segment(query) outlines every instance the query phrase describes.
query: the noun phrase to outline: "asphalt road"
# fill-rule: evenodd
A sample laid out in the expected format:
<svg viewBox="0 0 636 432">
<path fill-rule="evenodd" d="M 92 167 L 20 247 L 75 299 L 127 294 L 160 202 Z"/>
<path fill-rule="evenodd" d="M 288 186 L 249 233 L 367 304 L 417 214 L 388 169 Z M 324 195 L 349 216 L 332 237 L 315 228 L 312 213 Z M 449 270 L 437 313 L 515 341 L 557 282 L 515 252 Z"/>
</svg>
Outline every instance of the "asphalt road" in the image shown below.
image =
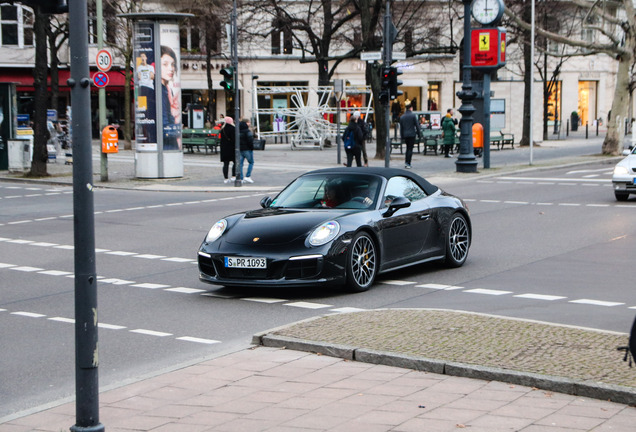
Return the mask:
<svg viewBox="0 0 636 432">
<path fill-rule="evenodd" d="M 336 292 L 266 291 L 217 288 L 199 282 L 195 263 L 197 247 L 211 224 L 228 213 L 256 207 L 265 192 L 187 193 L 152 192 L 135 190 L 96 189 L 95 208 L 100 334 L 100 384 L 104 388 L 247 346 L 253 333 L 321 314 L 371 308 L 432 307 L 474 311 L 625 332 L 633 320 L 636 298 L 630 284 L 636 213 L 636 199 L 623 203 L 615 202 L 609 181 L 612 166 L 598 163 L 575 168 L 562 168 L 462 181 L 450 178 L 438 185 L 468 201 L 476 234 L 466 266 L 448 271 L 429 264 L 382 275 L 372 291 L 353 295 Z M 0 372 L 0 421 L 5 415 L 74 395 L 73 264 L 72 187 L 0 183 L 0 320 L 3 351 Z"/>
</svg>

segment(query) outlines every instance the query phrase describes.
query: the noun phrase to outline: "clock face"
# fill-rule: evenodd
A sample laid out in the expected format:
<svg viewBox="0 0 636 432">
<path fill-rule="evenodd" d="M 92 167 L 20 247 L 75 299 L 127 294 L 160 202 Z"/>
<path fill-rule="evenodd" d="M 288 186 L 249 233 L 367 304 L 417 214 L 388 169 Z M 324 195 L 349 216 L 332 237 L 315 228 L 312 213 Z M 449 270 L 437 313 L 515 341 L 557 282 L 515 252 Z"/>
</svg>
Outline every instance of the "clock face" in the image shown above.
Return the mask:
<svg viewBox="0 0 636 432">
<path fill-rule="evenodd" d="M 471 7 L 473 16 L 476 21 L 482 24 L 492 24 L 500 18 L 503 13 L 503 2 L 500 0 L 473 0 Z"/>
</svg>

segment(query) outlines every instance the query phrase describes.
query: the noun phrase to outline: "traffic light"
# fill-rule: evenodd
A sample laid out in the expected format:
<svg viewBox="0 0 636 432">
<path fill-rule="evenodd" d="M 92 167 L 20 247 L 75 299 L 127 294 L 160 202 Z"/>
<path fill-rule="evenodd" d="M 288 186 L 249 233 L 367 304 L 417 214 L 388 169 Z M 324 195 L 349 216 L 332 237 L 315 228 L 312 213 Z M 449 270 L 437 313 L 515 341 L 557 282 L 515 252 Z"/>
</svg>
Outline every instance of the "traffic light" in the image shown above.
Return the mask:
<svg viewBox="0 0 636 432">
<path fill-rule="evenodd" d="M 68 4 L 68 0 L 26 0 L 21 3 L 27 4 L 32 7 L 39 7 L 39 12 L 46 14 L 56 14 L 67 13 L 69 10 Z"/>
<path fill-rule="evenodd" d="M 389 103 L 390 76 L 390 72 L 391 68 L 387 67 L 383 67 L 379 69 L 381 84 L 381 90 L 379 94 L 379 99 L 380 103 L 385 105 Z"/>
<path fill-rule="evenodd" d="M 235 91 L 234 84 L 234 67 L 225 67 L 220 72 L 224 78 L 221 83 L 221 87 L 225 89 L 225 91 L 232 93 Z"/>
<path fill-rule="evenodd" d="M 391 83 L 391 79 L 390 77 L 392 68 L 388 67 L 384 67 L 380 69 L 381 86 L 381 90 L 384 92 L 388 92 L 390 88 Z"/>
<path fill-rule="evenodd" d="M 400 71 L 397 67 L 392 67 L 388 69 L 390 69 L 389 75 L 390 87 L 389 85 L 390 97 L 392 101 L 394 99 L 398 96 L 403 94 L 402 90 L 398 90 L 398 87 L 404 83 L 396 78 L 404 72 Z"/>
</svg>

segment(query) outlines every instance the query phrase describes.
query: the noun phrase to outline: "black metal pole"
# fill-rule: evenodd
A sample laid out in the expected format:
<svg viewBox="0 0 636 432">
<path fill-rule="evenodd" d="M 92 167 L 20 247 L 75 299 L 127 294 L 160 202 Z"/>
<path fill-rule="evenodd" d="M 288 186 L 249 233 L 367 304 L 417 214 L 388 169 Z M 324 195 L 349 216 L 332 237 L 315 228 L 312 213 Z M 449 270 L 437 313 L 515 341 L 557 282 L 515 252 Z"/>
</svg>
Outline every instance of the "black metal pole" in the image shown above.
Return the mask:
<svg viewBox="0 0 636 432">
<path fill-rule="evenodd" d="M 88 21 L 87 2 L 82 0 L 70 0 L 69 6 L 71 74 L 68 84 L 71 88 L 72 111 L 73 167 L 74 241 L 75 293 L 75 346 L 76 368 L 76 424 L 69 429 L 74 432 L 104 432 L 104 426 L 99 423 L 98 352 L 97 313 L 97 294 L 95 252 L 93 185 L 91 134 L 90 81 L 88 55 Z"/>
<path fill-rule="evenodd" d="M 239 91 L 238 68 L 238 51 L 237 47 L 238 43 L 237 36 L 237 0 L 233 0 L 232 23 L 232 63 L 234 74 L 234 103 L 235 107 L 234 111 L 235 123 L 235 160 L 234 165 L 236 173 L 235 182 L 234 186 L 238 187 L 242 186 L 242 179 L 239 178 L 241 174 L 240 169 L 240 102 Z"/>
<path fill-rule="evenodd" d="M 491 87 L 491 70 L 484 71 L 483 80 L 484 120 L 483 135 L 483 165 L 484 169 L 490 169 L 490 141 L 491 119 L 490 121 L 491 111 L 490 89 Z"/>
<path fill-rule="evenodd" d="M 390 33 L 392 24 L 390 8 L 390 4 L 391 0 L 387 0 L 386 3 L 384 21 L 383 64 L 384 67 L 388 67 L 392 61 L 392 45 Z M 386 131 L 385 146 L 385 166 L 387 169 L 390 165 L 391 144 L 390 131 L 390 109 L 389 111 L 390 103 L 390 90 L 386 89 L 388 93 L 386 106 L 384 106 Z"/>
<path fill-rule="evenodd" d="M 567 119 L 566 122 L 566 137 L 569 136 L 570 120 L 571 119 Z"/>
<path fill-rule="evenodd" d="M 586 131 L 585 136 L 587 140 L 589 136 L 589 125 L 587 121 L 586 122 Z"/>
<path fill-rule="evenodd" d="M 477 172 L 477 162 L 473 153 L 472 138 L 472 133 L 473 119 L 472 115 L 475 111 L 473 101 L 477 93 L 472 90 L 471 73 L 471 29 L 470 18 L 471 14 L 470 7 L 472 0 L 463 0 L 464 8 L 464 41 L 463 78 L 462 90 L 456 94 L 462 101 L 459 111 L 462 115 L 460 122 L 460 153 L 456 162 L 456 172 L 472 173 Z"/>
</svg>

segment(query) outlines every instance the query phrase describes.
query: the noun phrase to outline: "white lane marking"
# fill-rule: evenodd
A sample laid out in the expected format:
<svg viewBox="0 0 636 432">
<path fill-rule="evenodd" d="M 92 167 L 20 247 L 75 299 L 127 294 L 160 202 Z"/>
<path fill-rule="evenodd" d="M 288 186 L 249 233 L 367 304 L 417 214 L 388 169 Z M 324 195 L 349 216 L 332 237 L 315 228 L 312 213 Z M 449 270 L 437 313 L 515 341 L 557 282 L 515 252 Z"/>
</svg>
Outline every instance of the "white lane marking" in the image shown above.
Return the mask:
<svg viewBox="0 0 636 432">
<path fill-rule="evenodd" d="M 333 307 L 332 305 L 320 304 L 319 303 L 305 302 L 299 301 L 301 302 L 296 302 L 288 303 L 284 304 L 284 306 L 288 306 L 301 308 L 312 309 L 317 309 Z"/>
<path fill-rule="evenodd" d="M 532 181 L 546 181 L 561 182 L 566 181 L 589 182 L 593 182 L 610 183 L 612 179 L 587 179 L 579 178 L 575 179 L 569 178 L 544 178 L 522 177 L 498 177 L 498 179 L 505 180 L 510 180 L 519 181 L 523 180 Z"/>
<path fill-rule="evenodd" d="M 124 279 L 114 278 L 104 278 L 99 281 L 100 283 L 116 285 L 124 285 L 131 284 L 135 283 L 135 281 L 123 280 Z"/>
<path fill-rule="evenodd" d="M 455 290 L 462 289 L 465 287 L 441 284 L 437 284 L 431 283 L 432 284 L 428 284 L 416 285 L 417 288 L 423 288 L 439 290 Z"/>
<path fill-rule="evenodd" d="M 16 265 L 5 263 L 0 263 L 0 268 L 9 268 L 16 267 Z"/>
<path fill-rule="evenodd" d="M 365 311 L 368 309 L 357 308 L 355 307 L 341 307 L 343 308 L 338 308 L 330 309 L 330 311 L 341 313 L 349 313 Z"/>
<path fill-rule="evenodd" d="M 59 246 L 54 246 L 54 248 L 68 250 L 74 250 L 74 246 L 70 245 L 57 245 Z"/>
<path fill-rule="evenodd" d="M 191 337 L 185 336 L 187 337 L 177 337 L 176 339 L 190 342 L 206 344 L 214 344 L 221 343 L 220 341 L 208 339 L 199 338 Z"/>
<path fill-rule="evenodd" d="M 42 242 L 34 242 L 29 244 L 32 246 L 47 247 L 57 246 L 58 245 L 54 243 Z"/>
<path fill-rule="evenodd" d="M 409 281 L 395 280 L 385 280 L 380 282 L 380 283 L 390 285 L 404 286 L 407 285 L 415 284 L 416 282 Z"/>
<path fill-rule="evenodd" d="M 16 239 L 10 239 L 5 241 L 8 243 L 21 244 L 29 244 L 34 242 L 30 240 Z"/>
<path fill-rule="evenodd" d="M 103 249 L 97 248 L 95 249 L 95 253 L 103 253 L 111 251 L 108 249 Z"/>
<path fill-rule="evenodd" d="M 109 324 L 105 323 L 98 323 L 98 328 L 108 329 L 115 330 L 121 330 L 126 328 L 125 326 Z"/>
<path fill-rule="evenodd" d="M 55 276 L 65 276 L 73 274 L 72 272 L 56 270 L 44 270 L 37 273 L 48 275 Z"/>
<path fill-rule="evenodd" d="M 530 204 L 529 202 L 515 201 L 504 201 L 505 204 L 513 204 L 522 205 L 526 205 Z"/>
<path fill-rule="evenodd" d="M 12 267 L 9 269 L 13 270 L 27 272 L 38 272 L 43 270 L 45 269 L 35 267 L 25 266 L 20 266 L 16 267 Z"/>
<path fill-rule="evenodd" d="M 172 257 L 168 258 L 163 258 L 160 260 L 164 261 L 175 262 L 179 263 L 195 261 L 196 263 L 196 260 L 191 260 L 193 259 L 175 257 Z"/>
<path fill-rule="evenodd" d="M 608 207 L 611 205 L 607 204 L 586 204 L 587 207 Z"/>
<path fill-rule="evenodd" d="M 481 202 L 488 203 L 499 203 L 502 201 L 498 200 L 480 200 Z"/>
<path fill-rule="evenodd" d="M 162 337 L 172 336 L 174 334 L 144 329 L 135 329 L 133 330 L 128 330 L 132 333 L 135 333 L 153 336 Z"/>
<path fill-rule="evenodd" d="M 568 298 L 563 296 L 547 295 L 538 294 L 526 293 L 527 294 L 514 295 L 514 297 L 541 300 L 551 301 L 563 299 Z"/>
<path fill-rule="evenodd" d="M 571 206 L 575 207 L 577 206 L 581 206 L 581 204 L 579 203 L 558 203 L 559 206 Z"/>
<path fill-rule="evenodd" d="M 75 320 L 70 318 L 58 317 L 51 317 L 46 319 L 58 322 L 70 323 L 73 324 L 75 323 Z"/>
<path fill-rule="evenodd" d="M 205 292 L 205 291 L 206 290 L 183 287 L 177 287 L 173 288 L 167 288 L 163 291 L 177 292 L 180 293 L 189 294 Z"/>
<path fill-rule="evenodd" d="M 110 251 L 112 252 L 107 252 L 107 254 L 121 256 L 126 256 L 137 255 L 137 254 L 133 252 L 117 251 Z"/>
<path fill-rule="evenodd" d="M 156 259 L 165 258 L 166 256 L 155 255 L 151 254 L 140 254 L 133 256 L 136 258 L 152 259 Z"/>
<path fill-rule="evenodd" d="M 510 291 L 495 290 L 487 289 L 483 289 L 477 288 L 479 289 L 472 289 L 463 291 L 463 292 L 470 293 L 480 294 L 491 295 L 497 295 L 495 296 L 511 294 L 513 293 Z"/>
<path fill-rule="evenodd" d="M 138 283 L 140 284 L 135 284 L 131 286 L 142 288 L 151 289 L 167 288 L 171 287 L 169 285 L 150 283 Z"/>
<path fill-rule="evenodd" d="M 250 297 L 248 298 L 241 298 L 241 300 L 254 302 L 270 304 L 279 303 L 287 301 L 286 299 L 272 298 Z"/>
<path fill-rule="evenodd" d="M 37 318 L 45 317 L 45 315 L 41 314 L 28 312 L 22 311 L 18 311 L 16 312 L 11 312 L 12 315 L 16 315 L 28 317 Z"/>
<path fill-rule="evenodd" d="M 582 304 L 594 305 L 598 306 L 611 307 L 623 305 L 626 303 L 616 302 L 612 302 L 596 300 L 588 299 L 579 299 L 577 300 L 573 300 L 569 302 L 571 303 Z"/>
</svg>

